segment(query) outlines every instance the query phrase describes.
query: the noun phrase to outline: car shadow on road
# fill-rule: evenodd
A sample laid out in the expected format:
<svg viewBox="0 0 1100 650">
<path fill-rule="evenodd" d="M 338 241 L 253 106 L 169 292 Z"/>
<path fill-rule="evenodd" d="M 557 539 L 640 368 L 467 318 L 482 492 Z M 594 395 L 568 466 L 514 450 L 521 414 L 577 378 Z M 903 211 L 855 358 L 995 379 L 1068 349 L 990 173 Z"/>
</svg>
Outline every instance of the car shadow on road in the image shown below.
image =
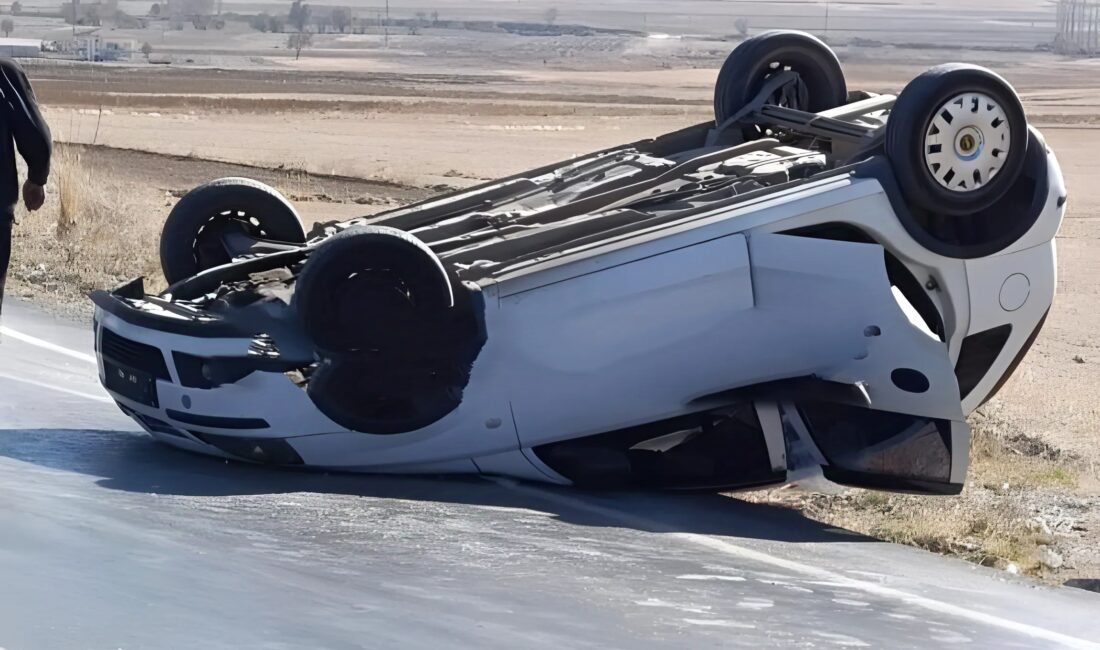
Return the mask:
<svg viewBox="0 0 1100 650">
<path fill-rule="evenodd" d="M 276 495 L 305 492 L 379 499 L 394 499 L 534 510 L 547 513 L 562 521 L 583 526 L 627 528 L 655 532 L 678 532 L 790 542 L 869 542 L 873 539 L 806 518 L 794 509 L 771 505 L 750 503 L 718 494 L 677 494 L 628 491 L 596 492 L 538 484 L 488 480 L 482 477 L 402 476 L 280 469 L 218 459 L 178 450 L 155 442 L 142 433 L 104 430 L 30 429 L 0 430 L 0 456 L 46 468 L 91 476 L 99 487 L 131 493 L 207 497 Z"/>
</svg>

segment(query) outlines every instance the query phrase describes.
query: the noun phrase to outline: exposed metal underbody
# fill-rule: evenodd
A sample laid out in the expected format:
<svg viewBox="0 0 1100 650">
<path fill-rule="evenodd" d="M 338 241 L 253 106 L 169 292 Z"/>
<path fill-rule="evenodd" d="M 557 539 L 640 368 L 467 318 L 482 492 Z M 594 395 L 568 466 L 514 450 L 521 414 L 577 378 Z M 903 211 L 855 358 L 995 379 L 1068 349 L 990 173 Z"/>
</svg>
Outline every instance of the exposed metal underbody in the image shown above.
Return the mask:
<svg viewBox="0 0 1100 650">
<path fill-rule="evenodd" d="M 217 309 L 217 300 L 241 300 L 240 292 L 288 301 L 292 280 L 304 256 L 337 232 L 367 224 L 385 225 L 408 231 L 429 245 L 460 280 L 480 283 L 549 260 L 688 220 L 703 213 L 760 198 L 811 179 L 819 179 L 852 162 L 877 141 L 894 97 L 871 96 L 834 112 L 848 121 L 825 117 L 826 127 L 789 116 L 777 128 L 774 115 L 768 115 L 769 137 L 733 145 L 706 145 L 714 123 L 705 123 L 657 138 L 607 150 L 369 217 L 318 224 L 305 245 L 280 245 L 240 238 L 235 264 L 173 287 L 166 296 L 178 306 Z M 849 132 L 839 134 L 826 130 L 844 124 Z"/>
</svg>

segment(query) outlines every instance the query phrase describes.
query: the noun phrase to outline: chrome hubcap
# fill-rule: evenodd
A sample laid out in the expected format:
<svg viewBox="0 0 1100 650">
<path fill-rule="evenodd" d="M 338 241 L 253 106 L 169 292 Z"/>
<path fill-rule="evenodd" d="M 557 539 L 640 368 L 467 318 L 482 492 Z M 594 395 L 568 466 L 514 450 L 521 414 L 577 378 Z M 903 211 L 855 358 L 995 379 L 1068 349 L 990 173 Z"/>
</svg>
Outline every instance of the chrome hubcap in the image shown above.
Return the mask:
<svg viewBox="0 0 1100 650">
<path fill-rule="evenodd" d="M 983 93 L 964 93 L 953 98 L 939 108 L 928 127 L 925 137 L 925 161 L 929 170 L 940 185 L 954 192 L 969 192 L 988 184 L 1004 166 L 1012 144 L 1006 115 L 1002 107 L 993 99 Z"/>
</svg>

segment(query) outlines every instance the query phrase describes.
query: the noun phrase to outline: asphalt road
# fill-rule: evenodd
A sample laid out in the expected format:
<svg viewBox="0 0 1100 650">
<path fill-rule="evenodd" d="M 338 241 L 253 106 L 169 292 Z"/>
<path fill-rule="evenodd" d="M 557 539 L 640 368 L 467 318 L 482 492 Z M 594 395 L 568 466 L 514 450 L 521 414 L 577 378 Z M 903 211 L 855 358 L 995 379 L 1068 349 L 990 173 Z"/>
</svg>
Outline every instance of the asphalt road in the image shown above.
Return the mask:
<svg viewBox="0 0 1100 650">
<path fill-rule="evenodd" d="M 119 412 L 97 385 L 89 328 L 57 322 L 19 303 L 7 303 L 0 335 L 0 648 L 7 650 L 238 648 L 552 648 L 861 647 L 1100 648 L 1100 596 L 1083 591 L 1040 587 L 1013 576 L 822 526 L 790 511 L 715 496 L 597 495 L 500 480 L 384 477 L 277 471 L 194 456 L 154 444 Z"/>
</svg>

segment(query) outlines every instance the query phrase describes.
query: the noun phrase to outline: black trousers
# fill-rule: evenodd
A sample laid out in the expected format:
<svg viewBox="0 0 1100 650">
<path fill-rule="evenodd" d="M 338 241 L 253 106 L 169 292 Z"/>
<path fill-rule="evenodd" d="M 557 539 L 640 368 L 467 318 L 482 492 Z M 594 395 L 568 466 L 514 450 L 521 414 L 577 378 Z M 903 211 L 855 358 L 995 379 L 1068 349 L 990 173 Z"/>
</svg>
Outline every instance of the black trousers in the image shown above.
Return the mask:
<svg viewBox="0 0 1100 650">
<path fill-rule="evenodd" d="M 11 251 L 11 238 L 14 219 L 13 215 L 0 210 L 0 311 L 2 311 L 3 298 Z"/>
</svg>

